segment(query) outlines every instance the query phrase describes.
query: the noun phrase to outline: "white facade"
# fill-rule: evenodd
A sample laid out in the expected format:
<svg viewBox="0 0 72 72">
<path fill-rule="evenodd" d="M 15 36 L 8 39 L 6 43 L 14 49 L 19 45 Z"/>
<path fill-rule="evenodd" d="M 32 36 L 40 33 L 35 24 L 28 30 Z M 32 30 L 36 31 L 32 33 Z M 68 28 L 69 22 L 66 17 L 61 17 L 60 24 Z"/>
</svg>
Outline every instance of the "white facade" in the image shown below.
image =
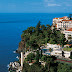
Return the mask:
<svg viewBox="0 0 72 72">
<path fill-rule="evenodd" d="M 70 19 L 66 16 L 59 18 L 54 18 L 53 21 L 53 25 L 63 20 L 68 20 Z"/>
<path fill-rule="evenodd" d="M 64 54 L 65 58 L 69 58 L 70 56 L 70 52 L 66 51 L 64 51 Z"/>
<path fill-rule="evenodd" d="M 62 51 L 60 50 L 61 51 L 58 50 L 56 51 L 51 52 L 51 55 L 53 55 L 57 56 L 62 57 Z M 66 51 L 64 51 L 64 54 L 65 58 L 69 58 L 70 56 L 70 52 Z"/>
<path fill-rule="evenodd" d="M 72 28 L 68 28 L 70 29 L 64 31 L 65 37 L 67 40 L 72 40 Z"/>
<path fill-rule="evenodd" d="M 62 20 L 62 21 L 57 23 L 56 25 L 57 29 L 67 29 L 71 27 L 72 27 L 72 20 Z"/>
<path fill-rule="evenodd" d="M 53 23 L 52 30 L 54 25 L 57 29 L 58 30 L 63 29 L 64 30 L 70 27 L 72 27 L 72 20 L 70 20 L 67 16 L 60 18 L 55 18 L 53 19 Z"/>
<path fill-rule="evenodd" d="M 51 53 L 51 55 L 53 55 L 57 56 L 62 57 L 62 51 L 60 45 L 55 44 L 51 44 L 47 43 L 47 48 L 52 48 L 53 50 Z M 70 52 L 68 51 L 64 51 L 64 54 L 65 58 L 69 58 L 70 56 Z"/>
<path fill-rule="evenodd" d="M 60 56 L 61 58 L 62 54 L 62 51 L 57 51 L 59 50 L 51 52 L 51 55 Z"/>
<path fill-rule="evenodd" d="M 47 48 L 52 48 L 54 50 L 60 49 L 61 48 L 60 45 L 55 44 L 51 44 L 47 43 Z"/>
<path fill-rule="evenodd" d="M 63 20 L 62 18 L 54 18 L 53 20 L 53 24 L 57 24 L 59 22 Z"/>
</svg>

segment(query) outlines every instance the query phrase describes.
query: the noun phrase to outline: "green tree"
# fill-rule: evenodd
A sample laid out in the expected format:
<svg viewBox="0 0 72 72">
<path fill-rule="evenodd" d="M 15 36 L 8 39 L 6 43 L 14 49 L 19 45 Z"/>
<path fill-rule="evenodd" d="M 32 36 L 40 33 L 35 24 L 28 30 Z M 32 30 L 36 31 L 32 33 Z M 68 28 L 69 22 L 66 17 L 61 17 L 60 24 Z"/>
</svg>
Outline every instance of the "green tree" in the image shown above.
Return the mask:
<svg viewBox="0 0 72 72">
<path fill-rule="evenodd" d="M 36 30 L 36 34 L 37 36 L 40 32 L 41 22 L 39 21 L 35 29 Z"/>
<path fill-rule="evenodd" d="M 21 72 L 28 72 L 29 67 L 30 67 L 28 63 L 24 62 L 23 67 L 23 71 Z"/>
<path fill-rule="evenodd" d="M 55 72 L 55 71 L 54 67 L 50 67 L 50 72 Z"/>
<path fill-rule="evenodd" d="M 37 50 L 35 60 L 36 58 L 36 63 L 39 63 L 39 59 L 40 55 L 39 54 L 39 50 Z"/>
<path fill-rule="evenodd" d="M 40 50 L 40 60 L 42 56 L 42 50 Z"/>
<path fill-rule="evenodd" d="M 58 68 L 57 72 L 70 72 L 70 66 L 66 64 L 62 64 L 60 63 L 58 64 Z"/>
<path fill-rule="evenodd" d="M 53 59 L 51 58 L 47 58 L 46 64 L 48 67 L 48 72 L 50 72 L 50 66 L 52 62 L 53 64 Z"/>
<path fill-rule="evenodd" d="M 42 61 L 46 61 L 47 60 L 47 56 L 45 55 L 43 55 L 41 59 Z"/>
<path fill-rule="evenodd" d="M 28 72 L 40 72 L 40 67 L 38 66 L 40 65 L 34 64 L 30 66 L 28 70 Z"/>
<path fill-rule="evenodd" d="M 32 59 L 33 61 L 35 57 L 34 53 L 29 53 L 31 54 L 27 55 L 27 60 L 31 62 L 32 62 Z"/>
<path fill-rule="evenodd" d="M 35 51 L 38 47 L 40 50 L 40 46 L 43 44 L 45 44 L 49 42 L 49 43 L 54 44 L 61 44 L 62 46 L 67 43 L 65 42 L 66 40 L 64 34 L 63 34 L 59 31 L 57 31 L 54 27 L 54 29 L 52 32 L 51 27 L 50 25 L 44 26 L 46 25 L 41 25 L 41 22 L 39 21 L 36 27 L 31 27 L 33 26 L 26 28 L 28 29 L 24 30 L 21 36 L 22 40 L 20 44 L 19 45 L 19 50 L 22 50 L 24 51 L 26 47 L 26 51 L 29 47 L 29 51 L 30 49 L 33 50 L 35 49 Z M 22 49 L 20 49 L 20 48 L 21 48 Z"/>
</svg>

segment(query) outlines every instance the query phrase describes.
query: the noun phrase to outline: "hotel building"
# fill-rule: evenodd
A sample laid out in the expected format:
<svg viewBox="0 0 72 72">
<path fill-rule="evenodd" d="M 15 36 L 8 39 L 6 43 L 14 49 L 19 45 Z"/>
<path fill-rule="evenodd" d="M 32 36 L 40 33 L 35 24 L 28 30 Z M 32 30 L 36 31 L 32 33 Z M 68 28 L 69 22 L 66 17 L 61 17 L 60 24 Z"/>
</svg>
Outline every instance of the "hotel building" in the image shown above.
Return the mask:
<svg viewBox="0 0 72 72">
<path fill-rule="evenodd" d="M 53 21 L 53 26 L 51 27 L 54 27 L 54 25 L 57 29 L 58 30 L 65 30 L 72 27 L 72 20 L 70 20 L 66 15 L 65 17 L 59 18 L 54 18 Z M 53 29 L 54 28 L 52 28 L 52 29 Z"/>
<path fill-rule="evenodd" d="M 64 31 L 65 36 L 68 41 L 72 40 L 72 28 L 70 28 Z"/>
</svg>

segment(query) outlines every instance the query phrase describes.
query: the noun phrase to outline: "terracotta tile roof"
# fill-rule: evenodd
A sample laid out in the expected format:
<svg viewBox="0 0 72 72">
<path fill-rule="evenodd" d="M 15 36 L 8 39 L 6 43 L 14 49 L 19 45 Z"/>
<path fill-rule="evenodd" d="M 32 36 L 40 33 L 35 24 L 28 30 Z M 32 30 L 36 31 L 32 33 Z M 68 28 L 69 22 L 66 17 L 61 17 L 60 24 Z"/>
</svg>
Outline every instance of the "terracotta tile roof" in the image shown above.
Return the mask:
<svg viewBox="0 0 72 72">
<path fill-rule="evenodd" d="M 58 19 L 62 19 L 64 18 L 60 18 Z"/>
<path fill-rule="evenodd" d="M 62 17 L 58 19 L 63 19 L 68 17 L 66 16 Z M 53 19 L 57 19 L 59 18 L 55 18 Z"/>
<path fill-rule="evenodd" d="M 57 19 L 59 18 L 55 18 L 53 19 Z M 58 19 L 62 19 L 64 18 L 60 18 Z"/>
<path fill-rule="evenodd" d="M 61 17 L 63 18 L 67 18 L 67 16 L 63 16 L 65 17 Z"/>
<path fill-rule="evenodd" d="M 72 28 L 70 28 L 65 31 L 72 31 Z"/>
<path fill-rule="evenodd" d="M 72 20 L 61 20 L 64 21 L 72 21 Z"/>
<path fill-rule="evenodd" d="M 55 18 L 53 19 L 57 19 L 59 18 Z"/>
<path fill-rule="evenodd" d="M 64 18 L 66 17 L 61 17 Z"/>
</svg>

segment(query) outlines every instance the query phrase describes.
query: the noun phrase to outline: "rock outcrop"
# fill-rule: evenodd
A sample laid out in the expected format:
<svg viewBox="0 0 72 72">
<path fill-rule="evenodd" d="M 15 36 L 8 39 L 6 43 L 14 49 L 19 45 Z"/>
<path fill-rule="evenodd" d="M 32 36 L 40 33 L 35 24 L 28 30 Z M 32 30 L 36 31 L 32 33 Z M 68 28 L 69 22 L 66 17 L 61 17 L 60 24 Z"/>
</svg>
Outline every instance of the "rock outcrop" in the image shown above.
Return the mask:
<svg viewBox="0 0 72 72">
<path fill-rule="evenodd" d="M 19 46 L 17 51 L 19 54 L 22 50 L 23 52 L 25 47 L 25 42 L 22 40 L 19 44 Z"/>
</svg>

